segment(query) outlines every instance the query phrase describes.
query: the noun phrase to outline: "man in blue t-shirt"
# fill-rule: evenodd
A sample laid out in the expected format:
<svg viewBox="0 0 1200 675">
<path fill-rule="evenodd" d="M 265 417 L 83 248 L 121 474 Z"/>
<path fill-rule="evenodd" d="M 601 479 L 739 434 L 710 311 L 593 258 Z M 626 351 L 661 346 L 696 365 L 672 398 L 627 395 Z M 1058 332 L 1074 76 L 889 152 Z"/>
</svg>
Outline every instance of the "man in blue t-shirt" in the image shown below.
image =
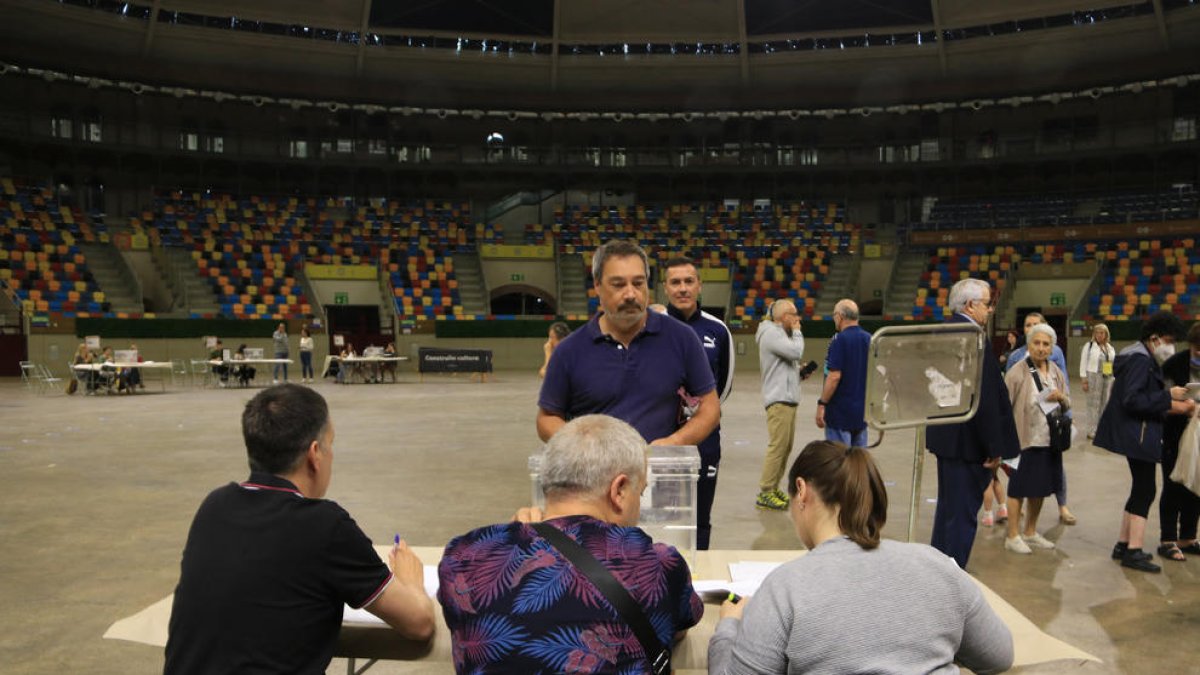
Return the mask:
<svg viewBox="0 0 1200 675">
<path fill-rule="evenodd" d="M 827 372 L 820 399 L 818 400 L 815 419 L 817 427 L 824 429 L 826 439 L 857 447 L 866 447 L 867 441 L 866 423 L 864 418 L 867 363 L 871 335 L 858 325 L 859 311 L 856 303 L 848 299 L 842 299 L 835 306 L 833 317 L 837 332 L 829 346 L 826 361 Z"/>
<path fill-rule="evenodd" d="M 571 419 L 587 414 L 606 414 L 628 422 L 652 445 L 699 445 L 716 428 L 721 412 L 715 381 L 699 339 L 689 326 L 657 312 L 648 312 L 649 266 L 645 252 L 633 242 L 619 240 L 602 245 L 593 256 L 594 285 L 603 311 L 565 338 L 552 353 L 538 400 L 537 432 L 544 442 Z M 680 420 L 680 390 L 700 399 L 694 415 L 686 421 Z"/>
</svg>

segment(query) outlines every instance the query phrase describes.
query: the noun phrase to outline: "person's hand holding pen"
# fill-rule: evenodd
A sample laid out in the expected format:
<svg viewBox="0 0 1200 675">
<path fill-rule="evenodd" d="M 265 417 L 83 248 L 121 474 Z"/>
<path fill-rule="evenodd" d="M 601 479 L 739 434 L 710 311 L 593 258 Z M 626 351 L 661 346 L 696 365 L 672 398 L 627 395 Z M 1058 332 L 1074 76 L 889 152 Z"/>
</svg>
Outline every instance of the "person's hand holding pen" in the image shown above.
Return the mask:
<svg viewBox="0 0 1200 675">
<path fill-rule="evenodd" d="M 721 604 L 719 615 L 720 619 L 730 618 L 741 619 L 746 605 L 748 603 L 748 599 L 737 595 L 736 593 L 730 592 L 729 597 Z"/>
<path fill-rule="evenodd" d="M 424 594 L 424 575 L 422 562 L 397 533 L 394 539 L 394 544 L 389 554 L 389 563 L 396 580 L 406 585 L 420 589 Z"/>
</svg>

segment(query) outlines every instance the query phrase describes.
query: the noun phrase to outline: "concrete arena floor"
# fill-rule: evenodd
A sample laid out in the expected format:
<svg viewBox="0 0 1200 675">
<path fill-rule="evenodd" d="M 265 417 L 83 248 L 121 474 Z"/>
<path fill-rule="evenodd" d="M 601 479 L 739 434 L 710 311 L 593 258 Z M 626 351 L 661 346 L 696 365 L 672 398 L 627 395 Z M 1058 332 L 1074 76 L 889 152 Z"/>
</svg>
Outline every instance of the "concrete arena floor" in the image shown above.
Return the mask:
<svg viewBox="0 0 1200 675">
<path fill-rule="evenodd" d="M 4 673 L 161 673 L 160 649 L 100 638 L 107 626 L 168 594 L 177 580 L 179 557 L 194 510 L 210 489 L 247 475 L 239 424 L 241 407 L 255 390 L 159 389 L 153 381 L 145 394 L 131 397 L 36 396 L 11 379 L 0 380 L 0 665 Z M 398 531 L 416 545 L 439 545 L 470 528 L 506 519 L 530 497 L 526 457 L 539 446 L 533 426 L 538 380 L 533 372 L 501 372 L 488 384 L 471 383 L 464 377 L 438 376 L 420 383 L 408 372 L 399 385 L 315 385 L 330 401 L 336 429 L 334 479 L 328 496 L 345 506 L 374 541 L 385 541 Z M 1124 459 L 1081 443 L 1064 460 L 1078 526 L 1060 527 L 1050 499 L 1039 528 L 1059 544 L 1058 550 L 1019 557 L 1003 551 L 1003 528 L 980 528 L 970 570 L 1047 632 L 1101 657 L 1105 664 L 1079 667 L 1058 663 L 1022 672 L 1200 672 L 1192 641 L 1200 620 L 1200 556 L 1183 563 L 1163 561 L 1163 575 L 1126 571 L 1108 558 L 1130 481 Z M 724 456 L 714 515 L 714 548 L 800 548 L 786 514 L 758 511 L 753 504 L 766 435 L 756 373 L 738 373 L 734 393 L 724 409 Z M 891 505 L 887 536 L 903 539 L 906 526 L 913 439 L 913 432 L 890 434 L 876 454 L 889 486 Z M 818 385 L 807 381 L 798 419 L 798 445 L 818 436 L 812 418 Z M 926 462 L 919 535 L 928 542 L 936 487 L 934 461 Z M 450 672 L 444 668 L 396 663 L 376 664 L 372 674 Z M 1157 509 L 1151 515 L 1149 544 L 1157 544 Z M 329 672 L 345 672 L 345 661 L 335 660 Z"/>
</svg>

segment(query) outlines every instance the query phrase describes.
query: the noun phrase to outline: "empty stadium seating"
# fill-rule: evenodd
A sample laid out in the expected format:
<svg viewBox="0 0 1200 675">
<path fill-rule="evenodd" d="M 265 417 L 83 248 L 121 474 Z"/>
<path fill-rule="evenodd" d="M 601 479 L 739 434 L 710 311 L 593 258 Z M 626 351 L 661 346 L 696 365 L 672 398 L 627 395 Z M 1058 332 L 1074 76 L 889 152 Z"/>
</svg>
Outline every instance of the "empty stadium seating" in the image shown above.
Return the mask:
<svg viewBox="0 0 1200 675">
<path fill-rule="evenodd" d="M 0 280 L 11 298 L 29 312 L 98 316 L 109 313 L 104 293 L 88 270 L 86 258 L 78 247 L 78 242 L 107 242 L 107 234 L 102 225 L 93 224 L 83 213 L 60 203 L 50 188 L 44 186 L 18 184 L 6 177 L 0 180 Z"/>
</svg>

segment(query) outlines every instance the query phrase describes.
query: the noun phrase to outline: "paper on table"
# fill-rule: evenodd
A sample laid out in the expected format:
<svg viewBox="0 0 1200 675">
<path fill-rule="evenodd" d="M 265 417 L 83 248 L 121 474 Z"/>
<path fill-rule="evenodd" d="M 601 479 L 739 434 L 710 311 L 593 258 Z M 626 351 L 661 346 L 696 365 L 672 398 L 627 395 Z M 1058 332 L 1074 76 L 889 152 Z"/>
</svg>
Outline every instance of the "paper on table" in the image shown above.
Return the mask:
<svg viewBox="0 0 1200 675">
<path fill-rule="evenodd" d="M 693 582 L 693 589 L 705 600 L 724 600 L 730 592 L 746 597 L 754 595 L 760 586 L 760 582 L 749 582 L 745 581 L 737 582 L 721 580 L 697 580 Z"/>
<path fill-rule="evenodd" d="M 768 574 L 783 563 L 775 562 L 745 561 L 729 563 L 731 581 L 706 579 L 693 581 L 693 587 L 704 599 L 722 599 L 731 592 L 744 596 L 753 596 L 757 591 Z"/>
<path fill-rule="evenodd" d="M 343 610 L 343 623 L 372 624 L 385 625 L 384 621 L 365 609 L 355 609 L 345 604 Z M 423 582 L 425 593 L 431 597 L 436 598 L 439 585 L 437 566 L 433 565 L 423 565 Z"/>
<path fill-rule="evenodd" d="M 733 581 L 740 582 L 751 582 L 760 585 L 765 578 L 769 574 L 784 563 L 778 562 L 748 561 L 739 561 L 729 564 L 730 576 Z"/>
</svg>

